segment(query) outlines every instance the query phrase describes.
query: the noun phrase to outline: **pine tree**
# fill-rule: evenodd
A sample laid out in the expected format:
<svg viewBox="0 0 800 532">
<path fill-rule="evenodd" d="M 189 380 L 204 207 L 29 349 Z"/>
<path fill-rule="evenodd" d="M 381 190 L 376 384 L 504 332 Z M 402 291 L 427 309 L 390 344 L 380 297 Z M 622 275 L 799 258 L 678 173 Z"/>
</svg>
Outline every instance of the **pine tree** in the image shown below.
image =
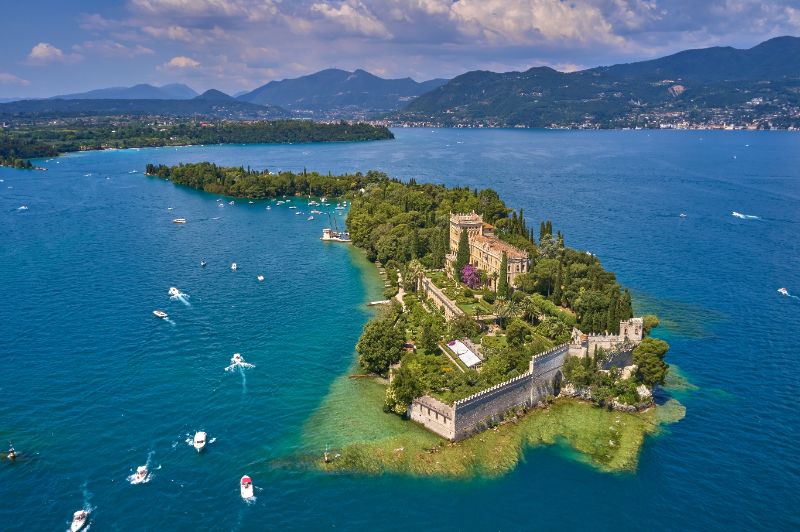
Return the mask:
<svg viewBox="0 0 800 532">
<path fill-rule="evenodd" d="M 456 258 L 454 276 L 457 281 L 460 281 L 461 271 L 465 265 L 469 263 L 470 256 L 468 234 L 467 230 L 462 230 L 460 235 Z"/>
<path fill-rule="evenodd" d="M 498 281 L 497 288 L 497 294 L 498 298 L 505 299 L 508 297 L 509 288 L 508 283 L 508 276 L 507 271 L 508 269 L 507 256 L 506 252 L 503 252 L 501 261 L 500 265 Z"/>
</svg>

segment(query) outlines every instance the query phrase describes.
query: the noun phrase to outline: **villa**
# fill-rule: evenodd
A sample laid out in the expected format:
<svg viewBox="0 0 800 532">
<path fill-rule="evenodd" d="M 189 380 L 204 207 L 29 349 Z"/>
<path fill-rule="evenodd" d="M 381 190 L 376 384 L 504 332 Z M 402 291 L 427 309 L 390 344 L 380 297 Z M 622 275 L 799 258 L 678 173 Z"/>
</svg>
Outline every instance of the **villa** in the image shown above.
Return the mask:
<svg viewBox="0 0 800 532">
<path fill-rule="evenodd" d="M 528 253 L 499 239 L 494 233 L 494 227 L 490 224 L 484 222 L 482 216 L 474 212 L 466 214 L 450 214 L 450 251 L 446 257 L 446 269 L 451 275 L 455 275 L 454 268 L 460 239 L 462 231 L 467 231 L 469 244 L 470 258 L 469 262 L 479 270 L 486 272 L 490 288 L 496 289 L 499 274 L 504 251 L 507 259 L 507 271 L 505 272 L 509 285 L 513 287 L 513 282 L 517 275 L 528 272 L 530 261 Z"/>
</svg>

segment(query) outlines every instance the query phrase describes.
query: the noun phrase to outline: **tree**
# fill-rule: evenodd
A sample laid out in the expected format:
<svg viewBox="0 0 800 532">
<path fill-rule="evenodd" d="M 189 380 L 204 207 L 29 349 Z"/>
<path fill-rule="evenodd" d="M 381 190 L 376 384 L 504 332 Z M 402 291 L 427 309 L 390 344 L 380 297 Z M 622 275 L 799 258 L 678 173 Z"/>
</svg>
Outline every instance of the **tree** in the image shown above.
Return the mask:
<svg viewBox="0 0 800 532">
<path fill-rule="evenodd" d="M 505 251 L 503 251 L 499 270 L 498 275 L 497 292 L 498 298 L 504 299 L 508 297 L 509 290 L 508 281 L 508 266 L 507 255 Z"/>
<path fill-rule="evenodd" d="M 619 300 L 617 311 L 617 321 L 621 321 L 629 319 L 633 316 L 631 296 L 629 290 L 626 288 Z"/>
<path fill-rule="evenodd" d="M 386 410 L 393 412 L 399 415 L 405 415 L 413 399 L 422 395 L 424 391 L 419 375 L 414 370 L 404 363 L 395 374 L 391 384 L 387 390 L 385 400 L 385 404 Z"/>
<path fill-rule="evenodd" d="M 390 365 L 399 361 L 402 354 L 402 347 L 405 340 L 404 332 L 400 328 L 395 326 L 395 317 L 393 313 L 386 316 L 370 321 L 366 326 L 356 346 L 360 365 L 367 371 L 381 375 L 386 377 Z"/>
<path fill-rule="evenodd" d="M 452 338 L 457 338 L 472 337 L 476 335 L 480 332 L 480 325 L 473 319 L 466 315 L 460 315 L 451 320 L 449 324 L 450 331 L 449 331 Z"/>
<path fill-rule="evenodd" d="M 422 322 L 419 339 L 419 344 L 427 353 L 432 354 L 436 353 L 438 349 L 437 347 L 441 334 L 438 321 L 434 315 L 430 315 Z"/>
<path fill-rule="evenodd" d="M 651 386 L 664 383 L 669 366 L 663 359 L 669 349 L 669 345 L 664 341 L 656 338 L 646 337 L 633 351 L 633 362 L 638 366 L 637 375 L 638 379 L 645 384 Z"/>
<path fill-rule="evenodd" d="M 655 315 L 645 315 L 643 318 L 643 331 L 645 335 L 649 334 L 652 329 L 658 327 L 660 323 L 658 317 Z"/>
<path fill-rule="evenodd" d="M 472 264 L 467 264 L 461 269 L 461 273 L 460 277 L 462 282 L 472 289 L 476 289 L 480 287 L 481 283 L 481 279 L 477 269 Z"/>
<path fill-rule="evenodd" d="M 455 264 L 455 275 L 457 278 L 464 266 L 469 263 L 470 256 L 468 234 L 467 230 L 462 230 L 460 235 Z"/>
<path fill-rule="evenodd" d="M 524 344 L 526 335 L 530 334 L 530 329 L 525 323 L 518 319 L 514 319 L 508 324 L 506 331 L 506 338 L 509 345 L 513 347 L 520 347 Z"/>
</svg>

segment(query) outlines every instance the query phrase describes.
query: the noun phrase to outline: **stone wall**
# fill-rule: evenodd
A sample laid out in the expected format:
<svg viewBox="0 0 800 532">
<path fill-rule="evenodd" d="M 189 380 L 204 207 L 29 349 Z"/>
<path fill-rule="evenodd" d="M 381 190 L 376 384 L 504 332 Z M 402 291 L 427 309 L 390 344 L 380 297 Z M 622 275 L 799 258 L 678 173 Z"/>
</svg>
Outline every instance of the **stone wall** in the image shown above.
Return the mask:
<svg viewBox="0 0 800 532">
<path fill-rule="evenodd" d="M 528 407 L 534 405 L 548 395 L 556 395 L 561 378 L 560 371 L 569 349 L 566 344 L 535 356 L 531 361 L 529 372 L 479 392 L 469 397 L 455 402 L 452 407 L 430 397 L 424 396 L 413 401 L 409 411 L 411 419 L 420 423 L 433 432 L 450 440 L 460 440 L 483 430 L 490 424 L 501 419 L 509 410 L 521 406 Z"/>
<path fill-rule="evenodd" d="M 451 440 L 455 440 L 454 408 L 430 396 L 423 396 L 413 400 L 409 408 L 410 416 L 412 420 L 421 424 L 431 431 L 447 439 Z"/>
<path fill-rule="evenodd" d="M 429 277 L 422 275 L 419 280 L 418 285 L 419 291 L 427 298 L 434 303 L 437 308 L 443 310 L 446 320 L 450 320 L 453 318 L 464 314 L 462 310 L 439 289 Z"/>
</svg>

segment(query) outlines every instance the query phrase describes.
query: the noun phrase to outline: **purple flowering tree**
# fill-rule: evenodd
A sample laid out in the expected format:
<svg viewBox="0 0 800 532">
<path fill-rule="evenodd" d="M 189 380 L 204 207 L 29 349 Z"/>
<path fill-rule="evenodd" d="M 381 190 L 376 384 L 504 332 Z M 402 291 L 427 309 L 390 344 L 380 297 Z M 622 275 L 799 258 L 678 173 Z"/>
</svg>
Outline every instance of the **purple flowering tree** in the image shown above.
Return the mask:
<svg viewBox="0 0 800 532">
<path fill-rule="evenodd" d="M 461 271 L 461 278 L 462 282 L 472 289 L 476 289 L 480 287 L 481 283 L 481 278 L 477 268 L 470 264 L 466 264 Z"/>
</svg>

